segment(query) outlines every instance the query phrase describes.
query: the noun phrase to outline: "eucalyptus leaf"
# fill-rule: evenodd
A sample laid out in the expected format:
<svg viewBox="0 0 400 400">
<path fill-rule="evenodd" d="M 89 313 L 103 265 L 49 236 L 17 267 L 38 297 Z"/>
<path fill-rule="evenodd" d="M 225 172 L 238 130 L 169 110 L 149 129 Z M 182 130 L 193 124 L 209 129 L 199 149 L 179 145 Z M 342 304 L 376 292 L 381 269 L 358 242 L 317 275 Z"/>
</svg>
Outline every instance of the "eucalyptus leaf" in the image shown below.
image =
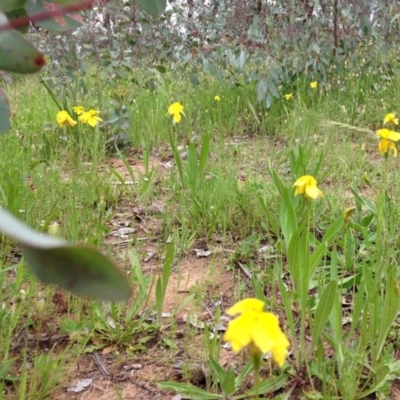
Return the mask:
<svg viewBox="0 0 400 400">
<path fill-rule="evenodd" d="M 27 0 L 2 0 L 0 3 L 0 10 L 4 12 L 7 12 L 19 9 L 23 7 L 26 4 Z"/>
<path fill-rule="evenodd" d="M 71 14 L 57 15 L 44 20 L 35 21 L 35 25 L 37 25 L 43 28 L 55 31 L 63 31 L 72 30 L 77 28 L 81 26 L 80 18 L 80 14 L 69 13 Z M 35 15 L 54 9 L 54 2 L 47 0 L 28 0 L 25 8 L 29 16 L 33 19 Z"/>
<path fill-rule="evenodd" d="M 39 71 L 44 66 L 45 62 L 43 55 L 19 32 L 13 29 L 0 32 L 0 70 L 10 71 L 20 73 L 34 73 Z M 8 19 L 4 14 L 0 12 L 0 25 L 8 24 Z"/>
<path fill-rule="evenodd" d="M 158 16 L 164 12 L 166 8 L 166 0 L 137 0 L 137 1 L 143 9 L 153 16 L 157 17 Z"/>
<path fill-rule="evenodd" d="M 23 8 L 19 8 L 8 12 L 6 12 L 6 15 L 9 20 L 14 20 L 18 18 L 26 18 L 27 16 L 26 10 Z M 29 25 L 27 24 L 16 28 L 19 32 L 26 34 L 27 33 L 29 29 Z"/>
<path fill-rule="evenodd" d="M 131 294 L 131 286 L 122 272 L 116 267 L 114 263 L 97 250 L 88 246 L 72 245 L 65 241 L 43 235 L 28 227 L 3 209 L 0 209 L 0 231 L 21 243 L 26 261 L 37 277 L 46 283 L 55 284 L 75 294 L 89 297 L 94 299 L 111 300 L 119 301 L 128 299 Z"/>
<path fill-rule="evenodd" d="M 57 3 L 63 5 L 70 5 L 84 2 L 81 0 L 52 0 L 53 3 Z"/>
<path fill-rule="evenodd" d="M 89 297 L 93 299 L 120 301 L 129 299 L 131 292 L 131 288 L 129 283 L 121 271 L 119 271 L 111 261 L 94 248 L 83 246 L 68 246 L 45 249 L 41 248 L 33 247 L 22 244 L 25 259 L 37 277 L 44 282 L 50 284 L 55 284 L 75 294 Z"/>
</svg>

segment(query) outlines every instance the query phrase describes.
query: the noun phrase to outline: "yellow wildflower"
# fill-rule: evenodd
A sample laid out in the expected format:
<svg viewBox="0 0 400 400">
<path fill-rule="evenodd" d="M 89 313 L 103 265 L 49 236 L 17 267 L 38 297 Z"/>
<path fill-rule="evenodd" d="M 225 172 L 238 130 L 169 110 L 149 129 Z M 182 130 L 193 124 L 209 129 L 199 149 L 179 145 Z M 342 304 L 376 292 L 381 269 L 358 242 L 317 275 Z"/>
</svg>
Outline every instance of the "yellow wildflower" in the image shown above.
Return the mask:
<svg viewBox="0 0 400 400">
<path fill-rule="evenodd" d="M 231 343 L 233 349 L 236 353 L 242 350 L 244 347 L 249 346 L 252 355 L 257 355 L 271 352 L 273 358 L 278 365 L 282 367 L 284 363 L 290 343 L 285 335 L 280 329 L 278 318 L 272 313 L 263 311 L 264 307 L 264 302 L 253 298 L 249 298 L 238 302 L 234 306 L 227 310 L 228 315 L 234 315 L 239 314 L 239 316 L 230 322 L 224 336 L 224 340 Z"/>
<path fill-rule="evenodd" d="M 347 223 L 350 219 L 352 214 L 356 209 L 357 208 L 353 206 L 348 208 L 344 211 L 344 222 Z"/>
<path fill-rule="evenodd" d="M 72 119 L 72 118 L 68 113 L 67 111 L 63 110 L 59 112 L 58 112 L 56 117 L 58 125 L 60 126 L 64 126 L 71 127 L 75 126 L 77 123 L 76 121 Z"/>
<path fill-rule="evenodd" d="M 284 97 L 287 101 L 291 100 L 293 97 L 293 93 L 288 93 L 290 94 L 285 94 Z"/>
<path fill-rule="evenodd" d="M 316 89 L 318 87 L 318 83 L 317 81 L 313 81 L 310 83 L 310 87 L 313 89 Z"/>
<path fill-rule="evenodd" d="M 178 102 L 174 102 L 176 103 L 171 104 L 168 109 L 167 115 L 172 115 L 173 117 L 173 123 L 175 124 L 180 122 L 181 118 L 181 114 L 185 116 L 184 111 L 183 112 L 184 108 L 183 105 Z"/>
<path fill-rule="evenodd" d="M 396 118 L 395 113 L 389 113 L 385 116 L 383 124 L 385 124 L 384 125 L 388 123 L 390 124 L 397 125 L 399 124 L 399 120 L 400 119 Z"/>
<path fill-rule="evenodd" d="M 85 112 L 85 108 L 82 106 L 77 106 L 73 107 L 73 110 L 78 116 L 84 113 Z"/>
<path fill-rule="evenodd" d="M 389 139 L 382 138 L 379 143 L 379 150 L 381 154 L 385 154 L 386 155 L 389 151 L 390 148 L 393 152 L 394 157 L 397 157 L 397 149 L 396 144 L 391 140 L 387 140 Z"/>
<path fill-rule="evenodd" d="M 219 102 L 220 101 L 220 97 L 221 96 L 217 95 L 214 97 L 214 101 Z"/>
<path fill-rule="evenodd" d="M 377 135 L 382 139 L 387 139 L 396 142 L 400 140 L 400 133 L 395 131 L 384 128 L 385 129 L 380 129 L 377 131 Z"/>
<path fill-rule="evenodd" d="M 323 197 L 323 193 L 322 192 L 317 186 L 317 181 L 312 176 L 308 175 L 304 175 L 297 180 L 296 181 L 293 186 L 297 187 L 296 188 L 295 195 L 302 194 L 304 194 L 307 199 L 316 199 L 319 197 Z"/>
<path fill-rule="evenodd" d="M 94 128 L 100 121 L 104 121 L 101 118 L 96 115 L 97 114 L 101 112 L 99 111 L 93 110 L 89 110 L 89 111 L 81 113 L 81 114 L 78 118 L 78 119 L 80 122 L 89 124 L 90 126 Z"/>
</svg>

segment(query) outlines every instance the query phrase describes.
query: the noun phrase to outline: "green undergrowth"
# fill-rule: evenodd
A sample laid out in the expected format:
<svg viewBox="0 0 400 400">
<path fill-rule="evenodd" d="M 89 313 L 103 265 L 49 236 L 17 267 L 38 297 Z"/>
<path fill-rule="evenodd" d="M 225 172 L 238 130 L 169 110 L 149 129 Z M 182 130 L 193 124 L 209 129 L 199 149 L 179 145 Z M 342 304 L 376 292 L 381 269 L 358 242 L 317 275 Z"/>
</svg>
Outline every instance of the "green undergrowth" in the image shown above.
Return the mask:
<svg viewBox="0 0 400 400">
<path fill-rule="evenodd" d="M 292 345 L 284 370 L 272 369 L 267 374 L 281 378 L 279 398 L 288 398 L 296 386 L 304 389 L 303 398 L 365 398 L 374 393 L 389 395 L 391 382 L 400 369 L 397 354 L 398 264 L 398 160 L 390 155 L 386 159 L 378 152 L 378 140 L 373 132 L 383 126 L 383 117 L 390 112 L 400 112 L 398 83 L 383 66 L 371 66 L 370 72 L 359 76 L 349 64 L 340 73 L 333 69 L 326 81 L 318 81 L 317 89 L 310 88 L 310 82 L 300 78 L 290 87 L 280 89 L 283 94 L 294 94 L 290 100 L 277 99 L 268 110 L 258 103 L 252 83 L 232 87 L 203 72 L 194 86 L 188 76 L 132 69 L 121 78 L 89 66 L 65 77 L 50 70 L 39 76 L 20 77 L 5 88 L 11 101 L 12 131 L 0 138 L 0 205 L 45 234 L 55 221 L 60 225 L 59 237 L 98 246 L 117 260 L 130 277 L 135 288 L 135 298 L 126 305 L 106 305 L 79 299 L 38 283 L 25 267 L 17 244 L 4 237 L 0 240 L 0 344 L 0 392 L 4 398 L 46 399 L 74 377 L 73 363 L 82 355 L 112 346 L 118 360 L 158 348 L 168 359 L 179 342 L 173 320 L 165 331 L 160 316 L 170 273 L 180 274 L 173 269 L 169 244 L 174 244 L 176 264 L 183 265 L 197 247 L 213 250 L 209 262 L 210 274 L 231 273 L 235 287 L 230 302 L 246 296 L 264 298 L 270 309 L 278 314 Z M 72 107 L 79 105 L 99 111 L 103 122 L 93 129 L 83 125 L 69 128 L 57 126 L 56 115 L 61 107 L 73 115 Z M 301 175 L 314 175 L 325 197 L 311 202 L 294 195 L 293 184 Z M 149 243 L 158 251 L 157 275 L 143 273 L 142 266 Z M 210 295 L 200 282 L 182 305 L 206 303 L 200 299 Z M 166 110 L 175 101 L 185 106 L 180 124 L 174 125 Z M 132 227 L 127 244 L 120 245 L 108 235 L 120 227 Z M 213 395 L 221 391 L 213 362 L 205 369 L 215 376 L 205 385 Z M 205 354 L 219 355 L 220 338 L 201 344 Z M 37 337 L 65 336 L 45 350 Z M 334 121 L 373 131 L 368 133 L 328 123 Z M 245 269 L 252 279 L 235 281 Z M 157 212 L 146 211 L 157 203 Z M 142 207 L 143 215 L 132 210 Z M 188 328 L 190 337 L 196 328 Z"/>
</svg>

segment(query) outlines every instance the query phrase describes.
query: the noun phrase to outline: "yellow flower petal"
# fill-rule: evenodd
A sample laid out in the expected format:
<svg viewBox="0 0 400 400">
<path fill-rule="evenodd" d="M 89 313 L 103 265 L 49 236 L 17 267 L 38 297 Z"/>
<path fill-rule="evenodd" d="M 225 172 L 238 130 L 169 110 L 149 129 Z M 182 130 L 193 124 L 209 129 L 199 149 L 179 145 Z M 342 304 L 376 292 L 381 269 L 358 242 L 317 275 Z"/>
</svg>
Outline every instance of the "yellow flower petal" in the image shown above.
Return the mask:
<svg viewBox="0 0 400 400">
<path fill-rule="evenodd" d="M 274 347 L 277 334 L 277 329 L 280 330 L 279 325 L 278 318 L 274 314 L 265 312 L 259 314 L 259 317 L 253 327 L 252 332 L 252 337 L 253 341 L 260 350 L 261 353 L 266 353 L 270 351 Z"/>
<path fill-rule="evenodd" d="M 293 98 L 293 93 L 288 93 L 290 94 L 285 94 L 284 97 L 286 100 L 289 100 Z"/>
<path fill-rule="evenodd" d="M 398 125 L 399 123 L 399 121 L 397 117 L 396 119 L 395 113 L 389 113 L 385 116 L 384 121 L 384 125 L 388 123 L 395 125 Z"/>
<path fill-rule="evenodd" d="M 305 193 L 306 197 L 313 199 L 317 199 L 319 197 L 323 197 L 323 194 L 320 189 L 319 190 L 317 186 L 307 186 L 305 189 Z"/>
<path fill-rule="evenodd" d="M 175 123 L 179 123 L 181 119 L 181 114 L 179 113 L 174 113 L 173 116 L 173 122 Z"/>
<path fill-rule="evenodd" d="M 220 100 L 220 96 L 218 95 L 217 94 L 214 98 L 215 101 L 219 102 Z"/>
<path fill-rule="evenodd" d="M 173 116 L 173 122 L 175 123 L 179 123 L 181 119 L 181 114 L 185 116 L 184 111 L 183 112 L 184 108 L 183 105 L 178 102 L 174 102 L 176 103 L 171 104 L 168 109 L 167 114 Z"/>
<path fill-rule="evenodd" d="M 286 337 L 280 329 L 278 319 L 273 313 L 262 313 L 257 321 L 253 330 L 253 340 L 262 353 L 265 353 L 271 351 L 273 358 L 277 364 L 281 367 L 284 363 L 288 349 L 290 344 Z"/>
<path fill-rule="evenodd" d="M 258 299 L 253 298 L 249 298 L 240 301 L 233 306 L 229 308 L 226 312 L 228 315 L 232 315 L 241 314 L 247 311 L 251 311 L 262 312 L 264 307 L 264 302 Z"/>
<path fill-rule="evenodd" d="M 388 139 L 392 141 L 396 142 L 400 140 L 400 133 L 395 131 L 384 128 L 378 130 L 377 133 L 378 136 L 383 139 Z"/>
<path fill-rule="evenodd" d="M 389 152 L 390 148 L 393 152 L 394 157 L 397 157 L 397 148 L 394 142 L 390 140 L 383 138 L 382 138 L 379 143 L 378 147 L 381 154 L 386 154 Z"/>
<path fill-rule="evenodd" d="M 224 340 L 230 342 L 234 351 L 238 352 L 248 345 L 252 354 L 271 352 L 274 360 L 279 366 L 283 365 L 287 354 L 290 343 L 280 328 L 278 318 L 272 313 L 263 311 L 264 305 L 262 301 L 255 299 L 245 299 L 233 306 L 229 311 L 233 310 L 235 314 L 240 313 L 240 315 L 229 323 L 227 330 L 224 336 Z"/>
<path fill-rule="evenodd" d="M 322 192 L 317 186 L 317 182 L 314 177 L 313 177 L 309 175 L 305 175 L 296 180 L 296 181 L 293 186 L 296 186 L 295 195 L 302 194 L 304 194 L 306 198 L 313 199 L 315 199 L 319 197 L 323 197 L 323 193 Z"/>
<path fill-rule="evenodd" d="M 396 143 L 390 142 L 389 147 L 391 148 L 393 152 L 393 156 L 396 157 L 397 157 L 398 154 L 396 145 L 394 144 Z"/>
<path fill-rule="evenodd" d="M 252 329 L 256 320 L 258 313 L 250 311 L 244 313 L 235 319 L 229 322 L 228 327 L 226 331 L 224 336 L 224 340 L 231 343 L 233 351 L 237 353 L 252 342 Z"/>
<path fill-rule="evenodd" d="M 377 132 L 377 135 L 382 138 L 387 139 L 389 135 L 389 130 L 385 128 L 381 129 L 380 128 Z"/>
<path fill-rule="evenodd" d="M 344 214 L 344 222 L 347 223 L 350 219 L 352 214 L 356 209 L 357 208 L 353 206 L 351 207 L 350 207 L 345 210 L 343 216 Z"/>
<path fill-rule="evenodd" d="M 77 123 L 76 121 L 72 119 L 72 118 L 68 113 L 67 111 L 63 110 L 59 112 L 58 112 L 56 117 L 58 125 L 60 126 L 64 126 L 71 127 L 75 126 Z"/>
<path fill-rule="evenodd" d="M 389 134 L 388 139 L 392 141 L 396 142 L 400 140 L 400 133 L 392 130 L 388 132 L 390 133 Z"/>
<path fill-rule="evenodd" d="M 318 83 L 317 81 L 313 81 L 310 83 L 310 87 L 313 89 L 316 89 L 318 87 Z"/>
<path fill-rule="evenodd" d="M 73 110 L 78 116 L 82 114 L 85 110 L 86 109 L 82 106 L 77 106 L 73 107 Z"/>
</svg>

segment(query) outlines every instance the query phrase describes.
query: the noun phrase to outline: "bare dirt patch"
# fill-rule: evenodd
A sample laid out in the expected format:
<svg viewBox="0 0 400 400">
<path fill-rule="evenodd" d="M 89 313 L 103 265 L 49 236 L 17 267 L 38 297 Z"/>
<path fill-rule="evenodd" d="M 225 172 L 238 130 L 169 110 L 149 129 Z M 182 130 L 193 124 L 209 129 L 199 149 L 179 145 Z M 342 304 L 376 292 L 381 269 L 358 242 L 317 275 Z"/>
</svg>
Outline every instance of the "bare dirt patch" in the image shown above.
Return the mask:
<svg viewBox="0 0 400 400">
<path fill-rule="evenodd" d="M 191 369 L 190 365 L 200 365 L 202 358 L 201 349 L 204 338 L 204 323 L 214 324 L 215 306 L 229 306 L 231 302 L 230 295 L 233 286 L 232 275 L 223 269 L 223 260 L 214 260 L 192 256 L 187 256 L 172 273 L 165 297 L 164 308 L 166 315 L 174 312 L 188 295 L 193 292 L 203 293 L 204 297 L 200 298 L 197 296 L 176 315 L 165 318 L 165 328 L 159 333 L 156 344 L 151 342 L 144 353 L 139 352 L 132 357 L 120 349 L 105 350 L 82 356 L 79 360 L 72 374 L 73 378 L 66 386 L 56 391 L 50 398 L 57 400 L 75 399 L 80 400 L 94 399 L 98 400 L 137 399 L 172 399 L 175 395 L 159 390 L 155 383 L 170 380 L 193 380 L 193 384 L 199 384 L 203 378 L 201 370 Z M 233 353 L 223 350 L 220 361 L 224 364 L 233 358 Z M 90 382 L 80 393 L 71 392 L 83 381 Z M 147 273 L 156 273 L 156 262 L 146 267 Z M 174 348 L 168 348 L 163 341 L 164 337 L 173 342 Z M 185 373 L 182 372 L 182 366 L 189 365 Z"/>
</svg>

